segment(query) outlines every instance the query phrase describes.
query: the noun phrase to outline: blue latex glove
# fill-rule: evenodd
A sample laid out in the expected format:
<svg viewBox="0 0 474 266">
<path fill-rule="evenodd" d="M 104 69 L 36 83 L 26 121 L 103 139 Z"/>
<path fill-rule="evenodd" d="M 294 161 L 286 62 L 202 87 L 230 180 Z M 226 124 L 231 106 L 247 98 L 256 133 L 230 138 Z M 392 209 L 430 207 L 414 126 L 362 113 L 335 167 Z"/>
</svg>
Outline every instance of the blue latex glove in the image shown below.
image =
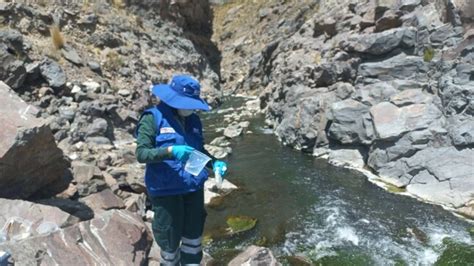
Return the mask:
<svg viewBox="0 0 474 266">
<path fill-rule="evenodd" d="M 171 152 L 173 156 L 177 159 L 182 162 L 186 162 L 188 159 L 190 155 L 190 153 L 195 149 L 191 147 L 186 145 L 175 145 L 171 147 Z"/>
<path fill-rule="evenodd" d="M 214 172 L 218 171 L 221 176 L 224 177 L 226 173 L 227 169 L 227 164 L 225 162 L 217 160 L 213 164 L 213 170 Z"/>
</svg>

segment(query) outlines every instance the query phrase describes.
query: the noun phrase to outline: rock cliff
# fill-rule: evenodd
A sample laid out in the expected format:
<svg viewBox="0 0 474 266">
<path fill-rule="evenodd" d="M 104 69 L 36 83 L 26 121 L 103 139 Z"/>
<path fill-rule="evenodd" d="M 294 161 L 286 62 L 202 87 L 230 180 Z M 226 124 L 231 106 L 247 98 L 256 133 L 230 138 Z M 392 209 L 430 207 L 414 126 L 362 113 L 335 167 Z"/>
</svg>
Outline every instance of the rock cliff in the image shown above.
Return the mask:
<svg viewBox="0 0 474 266">
<path fill-rule="evenodd" d="M 329 156 L 331 162 L 370 168 L 382 181 L 404 188 L 411 194 L 431 202 L 451 207 L 466 215 L 472 214 L 474 189 L 474 144 L 473 132 L 474 110 L 473 102 L 474 92 L 474 1 L 407 1 L 403 0 L 375 1 L 302 1 L 282 1 L 236 1 L 216 8 L 215 39 L 222 51 L 222 73 L 226 93 L 235 92 L 260 96 L 260 108 L 266 113 L 266 122 L 283 143 L 316 156 Z"/>
</svg>

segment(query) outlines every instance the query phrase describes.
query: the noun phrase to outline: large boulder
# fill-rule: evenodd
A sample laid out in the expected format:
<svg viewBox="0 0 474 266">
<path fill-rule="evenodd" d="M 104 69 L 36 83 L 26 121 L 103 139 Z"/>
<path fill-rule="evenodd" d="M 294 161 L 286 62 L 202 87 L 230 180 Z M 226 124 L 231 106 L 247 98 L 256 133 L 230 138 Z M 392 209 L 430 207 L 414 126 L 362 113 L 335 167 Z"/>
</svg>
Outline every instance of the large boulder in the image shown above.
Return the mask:
<svg viewBox="0 0 474 266">
<path fill-rule="evenodd" d="M 35 107 L 27 104 L 18 97 L 7 85 L 0 81 L 0 123 L 2 126 L 0 129 L 0 187 L 9 189 L 4 189 L 0 190 L 0 197 L 9 198 L 27 198 L 32 196 L 37 192 L 42 195 L 53 195 L 62 191 L 68 186 L 67 173 L 69 163 L 65 158 L 62 151 L 58 148 L 55 142 L 54 137 L 50 129 L 42 119 L 36 118 L 38 111 Z"/>
<path fill-rule="evenodd" d="M 403 134 L 409 131 L 425 129 L 432 123 L 443 117 L 441 111 L 433 104 L 414 104 L 406 106 L 400 108 L 389 102 L 382 102 L 371 108 L 370 111 L 374 126 L 376 138 L 385 140 L 398 138 Z"/>
<path fill-rule="evenodd" d="M 369 114 L 369 107 L 357 101 L 349 99 L 331 104 L 332 123 L 329 129 L 329 137 L 339 141 L 344 144 L 357 143 L 370 143 L 371 131 L 371 124 Z"/>
<path fill-rule="evenodd" d="M 385 31 L 378 33 L 369 34 L 361 35 L 356 35 L 347 40 L 342 42 L 341 45 L 345 50 L 351 52 L 355 52 L 377 56 L 385 54 L 393 50 L 398 47 L 407 48 L 411 47 L 415 44 L 413 42 L 416 34 L 414 28 L 398 28 Z"/>
<path fill-rule="evenodd" d="M 229 262 L 228 266 L 235 266 L 246 265 L 253 266 L 264 265 L 273 266 L 282 265 L 276 259 L 273 255 L 271 251 L 267 248 L 255 246 L 249 246 L 244 252 L 240 254 L 231 261 Z"/>
<path fill-rule="evenodd" d="M 406 186 L 408 192 L 428 201 L 454 207 L 461 207 L 472 199 L 474 192 L 474 176 L 472 170 L 474 154 L 474 149 L 467 148 L 462 150 L 458 150 L 454 147 L 446 147 L 438 148 L 430 147 L 417 152 L 412 156 L 400 158 L 400 159 L 386 164 L 378 170 L 379 176 L 384 180 L 398 186 Z"/>
<path fill-rule="evenodd" d="M 0 249 L 10 252 L 16 265 L 24 265 L 144 265 L 146 260 L 146 256 L 152 243 L 152 237 L 150 232 L 139 216 L 124 210 L 110 210 L 91 220 L 87 221 L 44 235 L 28 238 L 21 241 L 8 241 L 0 244 Z"/>
<path fill-rule="evenodd" d="M 369 62 L 360 64 L 358 74 L 359 75 L 365 78 L 376 78 L 380 80 L 405 79 L 415 79 L 418 81 L 423 81 L 428 79 L 427 76 L 428 68 L 422 57 L 412 56 L 408 56 L 402 53 L 396 56 L 390 58 L 386 60 L 378 62 Z"/>
</svg>

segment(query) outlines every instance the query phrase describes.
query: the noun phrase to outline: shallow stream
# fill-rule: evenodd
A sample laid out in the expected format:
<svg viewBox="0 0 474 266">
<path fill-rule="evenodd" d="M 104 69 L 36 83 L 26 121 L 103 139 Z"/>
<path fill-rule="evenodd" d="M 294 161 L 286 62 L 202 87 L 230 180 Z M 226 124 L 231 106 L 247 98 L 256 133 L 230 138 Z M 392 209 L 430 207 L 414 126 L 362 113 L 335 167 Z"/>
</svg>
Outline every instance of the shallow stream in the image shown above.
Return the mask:
<svg viewBox="0 0 474 266">
<path fill-rule="evenodd" d="M 208 216 L 205 235 L 210 242 L 205 249 L 217 260 L 217 265 L 222 265 L 230 260 L 239 250 L 253 244 L 269 247 L 285 265 L 302 265 L 303 260 L 320 265 L 474 265 L 474 240 L 469 232 L 474 225 L 437 206 L 424 203 L 412 198 L 390 193 L 369 182 L 366 177 L 355 171 L 331 166 L 324 160 L 315 158 L 281 145 L 274 136 L 262 128 L 262 116 L 251 119 L 251 134 L 232 140 L 233 153 L 227 160 L 229 164 L 229 180 L 240 188 L 226 196 L 220 203 L 208 208 Z M 226 226 L 226 218 L 232 215 L 245 215 L 259 219 L 257 225 L 253 230 L 232 236 L 221 233 Z M 215 127 L 224 126 L 222 115 L 211 114 L 202 116 L 206 127 L 206 136 L 209 140 L 222 134 L 215 133 Z"/>
</svg>

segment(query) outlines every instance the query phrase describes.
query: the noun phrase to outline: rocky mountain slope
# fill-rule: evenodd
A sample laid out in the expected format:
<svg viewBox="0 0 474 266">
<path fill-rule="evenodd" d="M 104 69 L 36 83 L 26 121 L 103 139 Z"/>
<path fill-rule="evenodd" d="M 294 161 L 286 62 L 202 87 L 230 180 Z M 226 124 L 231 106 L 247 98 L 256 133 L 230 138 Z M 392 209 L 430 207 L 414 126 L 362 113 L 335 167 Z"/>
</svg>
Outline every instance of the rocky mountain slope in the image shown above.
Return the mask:
<svg viewBox="0 0 474 266">
<path fill-rule="evenodd" d="M 211 32 L 211 16 L 208 1 L 147 1 L 84 1 L 79 4 L 49 5 L 43 1 L 35 3 L 0 2 L 0 108 L 0 191 L 0 250 L 9 251 L 16 264 L 106 264 L 137 265 L 159 263 L 159 249 L 153 242 L 146 213 L 146 198 L 143 178 L 144 166 L 136 162 L 133 132 L 140 114 L 149 103 L 149 88 L 152 83 L 167 82 L 174 73 L 190 73 L 202 81 L 204 97 L 215 106 L 221 94 L 218 74 L 219 56 L 215 57 L 215 47 L 209 39 Z"/>
<path fill-rule="evenodd" d="M 215 39 L 222 53 L 222 75 L 227 93 L 237 92 L 259 96 L 261 109 L 266 113 L 266 122 L 283 143 L 317 156 L 325 156 L 333 163 L 369 169 L 378 176 L 378 180 L 394 185 L 411 194 L 428 201 L 450 207 L 469 217 L 474 217 L 474 20 L 474 2 L 470 0 L 430 1 L 411 0 L 357 1 L 344 0 L 332 1 L 236 1 L 216 8 Z"/>
</svg>

